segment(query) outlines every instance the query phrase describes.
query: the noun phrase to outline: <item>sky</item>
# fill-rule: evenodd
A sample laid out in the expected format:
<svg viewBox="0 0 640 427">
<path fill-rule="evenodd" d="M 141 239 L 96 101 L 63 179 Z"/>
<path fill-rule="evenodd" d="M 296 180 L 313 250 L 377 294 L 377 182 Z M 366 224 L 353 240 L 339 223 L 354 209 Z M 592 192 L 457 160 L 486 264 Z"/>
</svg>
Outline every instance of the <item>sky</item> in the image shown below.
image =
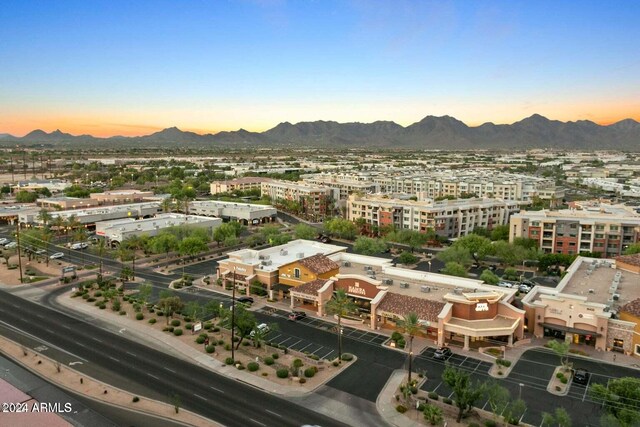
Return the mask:
<svg viewBox="0 0 640 427">
<path fill-rule="evenodd" d="M 370 122 L 387 119 L 406 126 L 428 116 L 451 115 L 474 127 L 485 122 L 512 123 L 536 113 L 558 120 L 590 120 L 606 125 L 628 117 L 640 121 L 640 2 L 636 0 L 596 1 L 560 1 L 468 0 L 452 1 L 276 0 L 196 1 L 2 0 L 0 10 L 0 132 L 21 136 L 34 129 L 100 136 L 148 134 L 170 126 L 202 133 L 241 129 L 264 132 L 282 122 L 329 120 L 341 122 Z"/>
</svg>

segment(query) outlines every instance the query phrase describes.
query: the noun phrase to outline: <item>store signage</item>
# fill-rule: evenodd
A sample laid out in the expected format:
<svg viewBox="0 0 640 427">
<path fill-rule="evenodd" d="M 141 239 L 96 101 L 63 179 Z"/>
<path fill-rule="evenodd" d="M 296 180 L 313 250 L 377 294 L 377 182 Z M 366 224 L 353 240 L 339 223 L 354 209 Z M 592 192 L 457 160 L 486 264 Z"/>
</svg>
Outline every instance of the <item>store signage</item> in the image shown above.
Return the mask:
<svg viewBox="0 0 640 427">
<path fill-rule="evenodd" d="M 361 296 L 366 296 L 366 292 L 364 288 L 360 288 L 358 284 L 355 285 L 357 286 L 349 286 L 348 289 L 348 293 L 352 294 L 363 295 Z"/>
<path fill-rule="evenodd" d="M 489 308 L 488 303 L 484 302 L 485 303 L 477 303 L 475 307 L 475 311 L 489 311 Z"/>
<path fill-rule="evenodd" d="M 199 331 L 202 330 L 202 323 L 200 322 L 193 324 L 192 328 L 192 332 L 194 332 L 194 333 Z"/>
<path fill-rule="evenodd" d="M 246 268 L 240 267 L 234 267 L 236 272 L 240 272 L 242 273 L 246 272 Z"/>
</svg>

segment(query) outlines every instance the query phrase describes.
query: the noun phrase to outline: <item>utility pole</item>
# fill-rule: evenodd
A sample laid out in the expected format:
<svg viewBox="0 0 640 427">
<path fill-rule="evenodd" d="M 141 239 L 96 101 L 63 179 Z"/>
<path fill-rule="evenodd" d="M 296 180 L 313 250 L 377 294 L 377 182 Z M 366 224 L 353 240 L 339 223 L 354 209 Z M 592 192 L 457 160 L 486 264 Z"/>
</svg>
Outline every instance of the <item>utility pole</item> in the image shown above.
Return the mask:
<svg viewBox="0 0 640 427">
<path fill-rule="evenodd" d="M 24 283 L 23 282 L 23 276 L 21 259 L 20 244 L 20 228 L 19 217 L 17 217 L 16 222 L 16 233 L 17 251 L 19 268 L 20 280 L 20 284 Z"/>
<path fill-rule="evenodd" d="M 236 285 L 235 280 L 236 272 L 236 268 L 234 265 L 233 274 L 233 279 L 232 298 L 231 321 L 231 344 L 232 358 L 235 363 L 235 345 L 234 341 L 235 335 L 234 330 L 235 332 L 235 293 Z"/>
</svg>

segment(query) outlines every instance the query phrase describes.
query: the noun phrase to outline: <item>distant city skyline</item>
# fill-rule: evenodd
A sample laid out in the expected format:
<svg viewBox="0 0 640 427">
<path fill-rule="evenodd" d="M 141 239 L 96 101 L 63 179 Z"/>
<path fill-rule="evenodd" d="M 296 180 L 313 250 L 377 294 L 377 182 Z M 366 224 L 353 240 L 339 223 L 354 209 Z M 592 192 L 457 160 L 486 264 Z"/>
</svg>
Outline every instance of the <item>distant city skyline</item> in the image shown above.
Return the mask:
<svg viewBox="0 0 640 427">
<path fill-rule="evenodd" d="M 344 123 L 388 120 L 406 126 L 429 115 L 454 117 L 473 127 L 488 122 L 507 125 L 537 113 L 561 121 L 590 120 L 603 125 L 630 118 L 640 121 L 640 25 L 640 5 L 634 1 L 605 2 L 587 1 L 494 2 L 442 1 L 351 1 L 291 2 L 275 0 L 208 2 L 144 1 L 71 1 L 57 2 L 8 0 L 0 10 L 0 60 L 0 132 L 21 136 L 35 129 L 101 136 L 141 136 L 172 126 L 202 134 L 243 129 L 260 132 L 284 122 L 328 120 Z"/>
</svg>

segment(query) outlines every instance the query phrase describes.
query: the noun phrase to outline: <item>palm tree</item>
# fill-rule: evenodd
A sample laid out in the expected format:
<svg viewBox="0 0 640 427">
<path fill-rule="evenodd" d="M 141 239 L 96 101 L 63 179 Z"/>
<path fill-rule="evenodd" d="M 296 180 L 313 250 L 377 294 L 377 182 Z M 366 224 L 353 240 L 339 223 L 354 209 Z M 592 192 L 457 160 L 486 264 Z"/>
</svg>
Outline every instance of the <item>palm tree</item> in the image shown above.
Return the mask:
<svg viewBox="0 0 640 427">
<path fill-rule="evenodd" d="M 346 291 L 342 289 L 339 289 L 334 293 L 334 297 L 327 303 L 326 308 L 328 313 L 338 316 L 338 326 L 337 330 L 338 334 L 338 360 L 341 364 L 342 350 L 342 336 L 341 319 L 349 313 L 355 311 L 356 306 L 352 300 L 347 296 Z"/>
<path fill-rule="evenodd" d="M 409 312 L 404 316 L 404 320 L 398 322 L 398 326 L 401 332 L 405 333 L 409 338 L 409 353 L 408 376 L 408 383 L 411 383 L 412 357 L 413 357 L 412 346 L 413 340 L 415 335 L 419 332 L 421 327 L 418 316 L 415 312 Z"/>
<path fill-rule="evenodd" d="M 57 215 L 51 219 L 50 224 L 54 229 L 55 227 L 56 235 L 59 237 L 65 226 L 65 221 L 61 216 Z"/>
<path fill-rule="evenodd" d="M 161 204 L 163 212 L 167 213 L 172 212 L 173 208 L 173 202 L 172 198 L 168 197 L 164 199 L 163 200 Z"/>
<path fill-rule="evenodd" d="M 52 220 L 52 216 L 47 209 L 43 208 L 39 211 L 38 216 L 38 220 L 42 221 L 44 227 L 46 227 L 48 223 Z"/>
</svg>

